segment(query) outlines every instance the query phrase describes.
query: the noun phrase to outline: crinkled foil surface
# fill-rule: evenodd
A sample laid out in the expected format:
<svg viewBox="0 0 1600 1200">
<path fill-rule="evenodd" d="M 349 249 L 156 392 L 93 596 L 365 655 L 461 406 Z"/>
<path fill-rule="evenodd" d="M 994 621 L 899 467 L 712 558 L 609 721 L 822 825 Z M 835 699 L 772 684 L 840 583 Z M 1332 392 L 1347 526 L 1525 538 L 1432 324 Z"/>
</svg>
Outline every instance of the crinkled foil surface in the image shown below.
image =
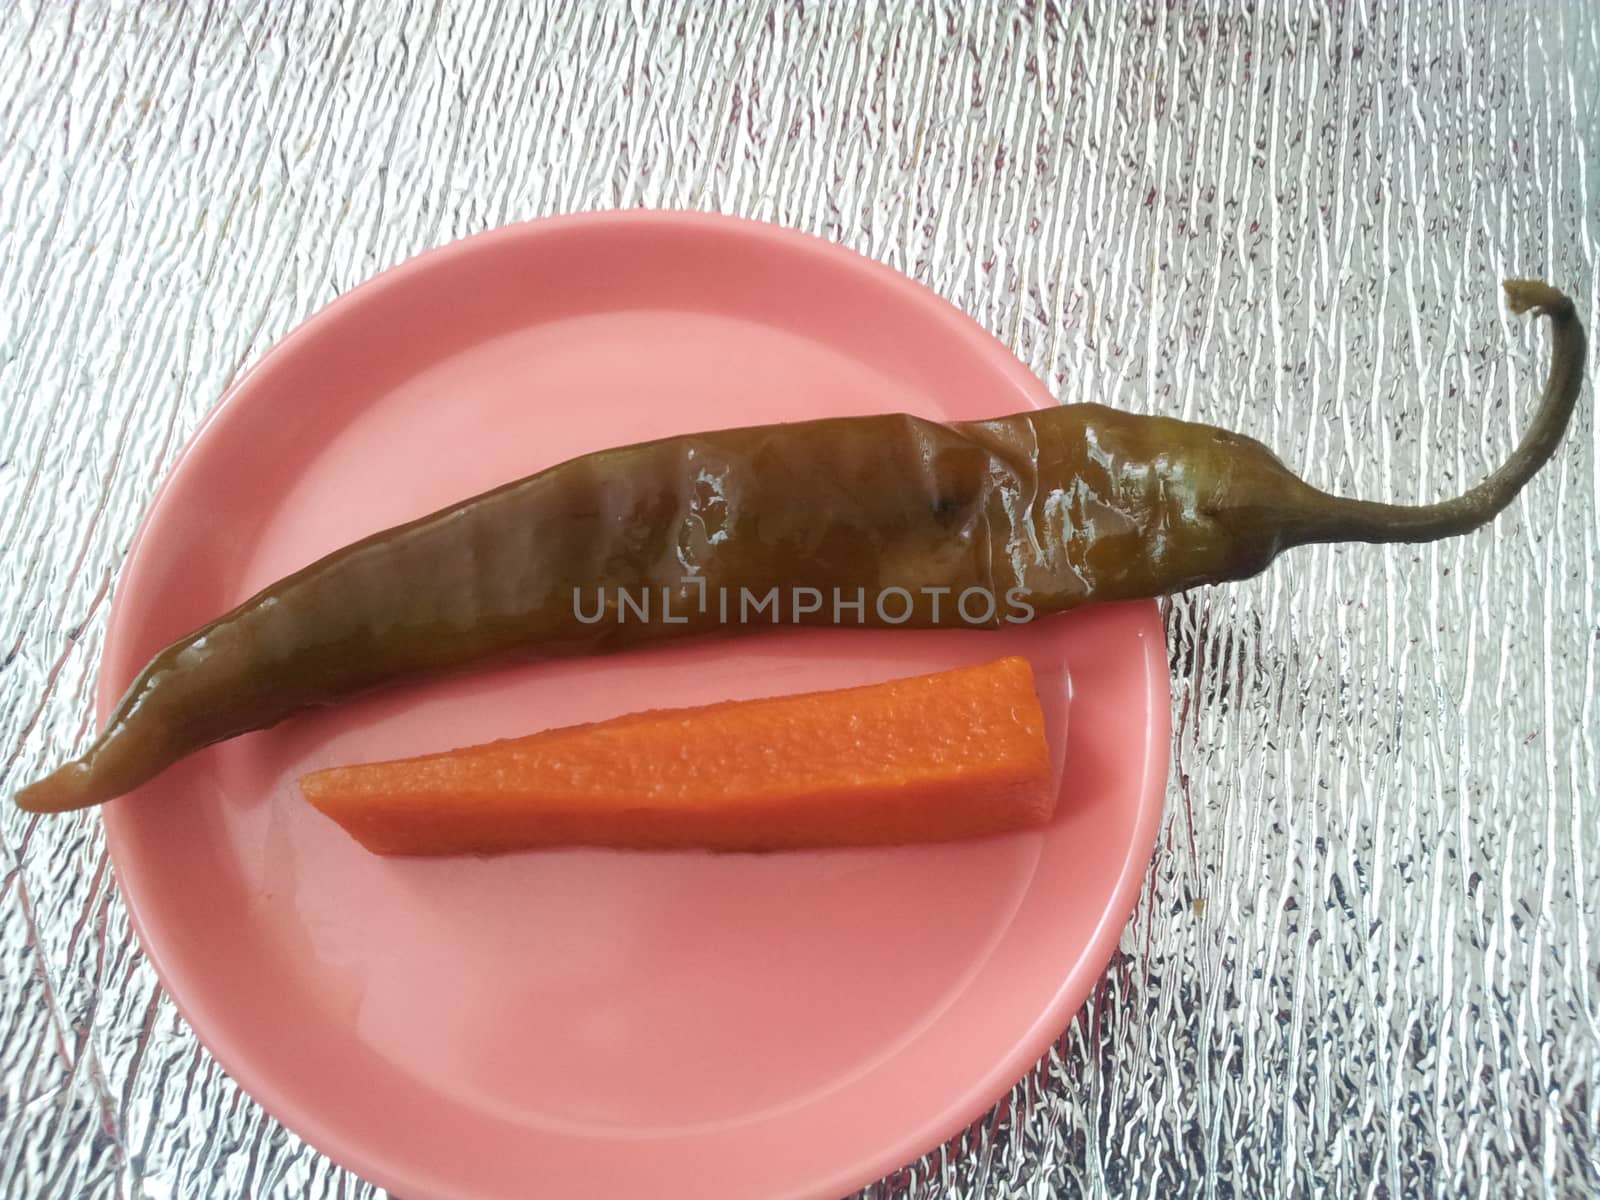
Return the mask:
<svg viewBox="0 0 1600 1200">
<path fill-rule="evenodd" d="M 1506 314 L 1497 280 L 1542 275 L 1571 291 L 1590 330 L 1600 325 L 1600 9 L 1587 0 L 1248 3 L 625 5 L 485 3 L 60 4 L 23 0 L 0 8 L 0 773 L 6 792 L 86 741 L 111 591 L 141 515 L 183 444 L 238 373 L 318 307 L 381 269 L 454 238 L 525 217 L 615 206 L 684 206 L 772 219 L 854 247 L 936 289 L 1004 341 L 1060 396 L 1224 424 L 1264 439 L 1320 486 L 1392 501 L 1438 497 L 1478 477 L 1512 446 L 1547 361 L 1542 327 Z M 1096 994 L 1013 1093 L 960 1137 L 868 1189 L 868 1197 L 1600 1195 L 1600 603 L 1593 390 L 1555 461 L 1488 532 L 1435 546 L 1300 549 L 1258 580 L 1168 602 L 1175 742 L 1166 817 L 1139 907 Z M 6 1197 L 359 1197 L 375 1192 L 264 1115 L 196 1042 L 142 956 L 108 866 L 97 816 L 34 821 L 5 806 L 0 830 L 0 1194 Z"/>
</svg>

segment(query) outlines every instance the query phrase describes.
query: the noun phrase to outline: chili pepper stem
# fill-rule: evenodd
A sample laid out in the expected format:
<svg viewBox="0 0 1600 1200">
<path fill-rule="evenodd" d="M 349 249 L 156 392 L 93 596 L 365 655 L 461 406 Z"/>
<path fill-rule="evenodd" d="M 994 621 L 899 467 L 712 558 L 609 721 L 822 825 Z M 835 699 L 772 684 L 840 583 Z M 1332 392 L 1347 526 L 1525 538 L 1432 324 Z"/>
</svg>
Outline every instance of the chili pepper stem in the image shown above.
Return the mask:
<svg viewBox="0 0 1600 1200">
<path fill-rule="evenodd" d="M 1516 314 L 1532 311 L 1550 318 L 1552 333 L 1552 359 L 1540 404 L 1519 445 L 1499 468 L 1467 492 L 1447 501 L 1411 507 L 1329 495 L 1314 489 L 1287 531 L 1286 544 L 1353 541 L 1374 543 L 1425 542 L 1468 533 L 1483 526 L 1504 510 L 1533 475 L 1550 459 L 1562 439 L 1581 392 L 1587 339 L 1570 298 L 1541 281 L 1519 280 L 1504 282 L 1508 306 Z"/>
</svg>

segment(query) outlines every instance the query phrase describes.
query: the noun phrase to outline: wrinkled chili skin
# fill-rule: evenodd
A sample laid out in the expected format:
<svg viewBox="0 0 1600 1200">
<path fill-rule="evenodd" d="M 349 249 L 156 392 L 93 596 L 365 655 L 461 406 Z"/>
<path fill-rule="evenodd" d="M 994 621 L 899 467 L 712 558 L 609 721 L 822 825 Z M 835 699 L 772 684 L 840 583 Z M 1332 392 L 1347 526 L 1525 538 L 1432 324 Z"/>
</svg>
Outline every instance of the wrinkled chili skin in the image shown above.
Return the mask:
<svg viewBox="0 0 1600 1200">
<path fill-rule="evenodd" d="M 805 588 L 867 598 L 845 625 L 972 628 L 949 598 L 975 587 L 998 599 L 1017 589 L 1038 617 L 1087 603 L 1157 596 L 1256 574 L 1289 545 L 1328 540 L 1427 540 L 1477 528 L 1501 510 L 1558 445 L 1581 386 L 1585 336 L 1568 299 L 1541 284 L 1507 285 L 1514 310 L 1534 308 L 1551 318 L 1555 351 L 1540 410 L 1511 461 L 1469 493 L 1438 505 L 1393 506 L 1329 496 L 1296 478 L 1260 442 L 1209 426 L 1080 404 L 955 425 L 904 415 L 833 419 L 687 435 L 589 454 L 334 552 L 159 653 L 139 676 L 88 753 L 17 795 L 18 805 L 41 812 L 83 807 L 129 791 L 200 747 L 378 686 L 493 660 L 600 653 L 675 638 L 761 627 L 724 621 L 718 605 L 699 597 Z M 620 593 L 670 595 L 674 621 L 642 620 L 614 609 Z M 871 598 L 891 587 L 910 596 L 887 620 Z M 835 624 L 830 602 L 799 621 Z M 998 602 L 988 624 L 999 626 L 1013 614 Z M 613 608 L 594 619 L 602 598 Z"/>
</svg>

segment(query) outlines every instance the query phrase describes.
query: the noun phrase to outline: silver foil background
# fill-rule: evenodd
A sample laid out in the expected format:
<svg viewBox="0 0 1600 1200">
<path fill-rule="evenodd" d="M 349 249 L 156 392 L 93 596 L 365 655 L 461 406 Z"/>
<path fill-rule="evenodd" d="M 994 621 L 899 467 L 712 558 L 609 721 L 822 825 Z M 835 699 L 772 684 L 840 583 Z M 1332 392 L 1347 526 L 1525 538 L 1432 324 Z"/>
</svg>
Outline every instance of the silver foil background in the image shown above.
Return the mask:
<svg viewBox="0 0 1600 1200">
<path fill-rule="evenodd" d="M 1241 3 L 644 5 L 299 3 L 192 6 L 21 1 L 0 7 L 0 781 L 7 792 L 87 740 L 109 593 L 141 513 L 185 440 L 236 374 L 340 291 L 428 247 L 519 218 L 611 206 L 696 207 L 771 219 L 850 245 L 927 283 L 1001 338 L 1061 396 L 1201 419 L 1259 436 L 1321 486 L 1399 502 L 1455 492 L 1504 456 L 1527 415 L 1547 358 L 1543 329 L 1505 313 L 1497 280 L 1536 274 L 1571 291 L 1590 330 L 1600 327 L 1600 6 L 1567 2 Z M 961 1138 L 867 1190 L 870 1197 L 1600 1195 L 1600 591 L 1596 578 L 1600 477 L 1592 386 L 1558 457 L 1489 532 L 1430 547 L 1299 549 L 1259 579 L 1168 603 L 1175 731 L 1167 817 L 1140 906 L 1097 993 L 1027 1080 Z M 131 934 L 94 814 L 44 821 L 0 814 L 0 1195 L 7 1197 L 355 1197 L 376 1194 L 269 1119 L 220 1072 L 162 995 Z"/>
</svg>

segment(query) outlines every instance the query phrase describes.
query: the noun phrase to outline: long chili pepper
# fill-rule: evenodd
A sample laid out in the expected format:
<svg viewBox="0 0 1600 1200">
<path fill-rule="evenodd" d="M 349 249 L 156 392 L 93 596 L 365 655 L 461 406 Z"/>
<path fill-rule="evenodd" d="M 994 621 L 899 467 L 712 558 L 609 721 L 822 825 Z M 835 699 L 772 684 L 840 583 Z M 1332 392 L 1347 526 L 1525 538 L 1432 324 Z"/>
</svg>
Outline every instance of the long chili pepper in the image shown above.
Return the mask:
<svg viewBox="0 0 1600 1200">
<path fill-rule="evenodd" d="M 1551 319 L 1554 353 L 1540 406 L 1518 448 L 1491 476 L 1456 499 L 1414 507 L 1330 496 L 1295 477 L 1262 443 L 1214 427 L 1081 404 L 949 426 L 907 415 L 833 419 L 687 435 L 588 454 L 329 554 L 161 651 L 134 681 L 98 738 L 81 757 L 16 794 L 17 805 L 34 812 L 88 807 L 127 792 L 204 746 L 376 686 L 509 656 L 549 657 L 604 652 L 671 638 L 756 628 L 707 598 L 802 590 L 861 599 L 845 624 L 925 628 L 1004 624 L 1022 610 L 1044 616 L 1096 601 L 1152 597 L 1257 574 L 1288 546 L 1329 541 L 1420 542 L 1466 533 L 1493 519 L 1555 452 L 1580 393 L 1586 340 L 1570 299 L 1541 282 L 1506 283 L 1512 311 L 1536 311 Z M 833 603 L 790 615 L 802 624 L 837 624 Z M 648 595 L 662 606 L 652 621 L 626 603 Z M 977 612 L 954 599 L 973 590 L 989 599 Z M 894 591 L 891 607 L 871 601 Z"/>
</svg>

